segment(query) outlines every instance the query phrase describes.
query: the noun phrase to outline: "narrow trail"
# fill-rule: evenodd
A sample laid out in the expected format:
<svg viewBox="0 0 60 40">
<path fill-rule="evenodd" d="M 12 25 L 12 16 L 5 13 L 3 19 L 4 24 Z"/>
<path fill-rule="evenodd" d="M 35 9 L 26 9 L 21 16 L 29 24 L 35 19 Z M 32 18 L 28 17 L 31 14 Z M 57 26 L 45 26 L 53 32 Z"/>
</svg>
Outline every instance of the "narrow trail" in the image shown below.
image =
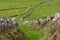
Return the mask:
<svg viewBox="0 0 60 40">
<path fill-rule="evenodd" d="M 9 8 L 0 9 L 0 11 L 12 10 L 16 9 L 27 8 L 27 9 L 24 13 L 28 12 L 29 10 L 30 12 L 31 7 L 29 6 L 17 6 Z M 19 13 L 19 16 L 25 15 L 26 14 L 22 14 L 20 15 Z"/>
<path fill-rule="evenodd" d="M 14 6 L 16 7 L 6 8 L 0 9 L 0 11 L 12 10 L 15 9 L 26 8 L 30 8 L 30 6 Z"/>
</svg>

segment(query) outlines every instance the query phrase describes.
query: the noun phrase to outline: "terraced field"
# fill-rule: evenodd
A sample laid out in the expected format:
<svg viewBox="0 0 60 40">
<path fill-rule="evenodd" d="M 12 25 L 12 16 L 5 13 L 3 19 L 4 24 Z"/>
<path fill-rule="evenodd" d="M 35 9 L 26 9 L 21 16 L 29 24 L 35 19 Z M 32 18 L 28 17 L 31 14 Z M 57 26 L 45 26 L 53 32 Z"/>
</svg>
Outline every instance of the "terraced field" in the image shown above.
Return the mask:
<svg viewBox="0 0 60 40">
<path fill-rule="evenodd" d="M 25 25 L 20 23 L 21 20 L 20 19 L 21 17 L 24 16 L 24 14 L 26 14 L 26 13 L 31 13 L 28 15 L 28 17 L 24 18 L 24 20 L 37 20 L 38 18 L 36 18 L 34 17 L 33 19 L 31 16 L 36 16 L 39 17 L 40 16 L 40 17 L 43 17 L 43 16 L 51 16 L 54 15 L 55 12 L 60 12 L 60 8 L 59 7 L 60 7 L 60 4 L 59 4 L 60 3 L 60 0 L 0 0 L 0 10 L 2 10 L 2 11 L 0 11 L 0 17 L 4 17 L 5 15 L 7 18 L 8 16 L 15 15 L 15 14 L 18 14 L 19 15 L 17 19 L 17 21 L 19 23 L 19 27 L 15 28 L 12 29 L 12 33 L 14 33 L 17 30 L 17 28 L 21 28 L 23 32 L 25 33 L 26 36 L 26 39 L 25 40 L 48 40 L 47 34 L 44 36 L 43 32 L 42 31 L 44 30 L 42 29 L 42 31 L 37 31 L 37 30 L 34 30 L 30 28 L 28 25 Z M 51 25 L 51 23 L 46 24 L 47 25 L 41 26 L 46 28 L 49 27 L 48 29 L 50 28 Z M 29 11 L 27 11 L 28 10 L 28 7 L 27 8 L 23 8 L 24 6 L 28 6 L 32 8 Z M 20 8 L 15 8 L 15 7 L 23 6 L 23 7 Z M 4 9 L 9 9 L 9 10 L 4 10 Z M 10 8 L 14 8 L 14 9 L 10 9 Z M 6 35 L 4 35 L 4 38 Z M 3 9 L 3 10 L 2 9 Z M 49 34 L 48 34 L 49 35 Z M 42 37 L 43 37 L 43 38 Z"/>
</svg>

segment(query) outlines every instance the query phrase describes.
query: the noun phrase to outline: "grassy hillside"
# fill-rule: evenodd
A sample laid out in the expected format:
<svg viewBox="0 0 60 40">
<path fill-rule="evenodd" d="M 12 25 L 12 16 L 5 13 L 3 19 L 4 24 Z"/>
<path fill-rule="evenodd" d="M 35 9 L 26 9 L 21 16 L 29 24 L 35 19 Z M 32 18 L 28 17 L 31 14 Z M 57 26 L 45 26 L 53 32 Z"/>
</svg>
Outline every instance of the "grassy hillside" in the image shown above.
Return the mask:
<svg viewBox="0 0 60 40">
<path fill-rule="evenodd" d="M 56 12 L 60 12 L 60 3 L 59 5 L 60 1 L 60 0 L 52 0 L 52 1 L 45 3 L 34 8 L 30 15 L 31 16 L 47 16 L 52 15 Z M 44 0 L 0 0 L 0 9 L 9 8 L 17 6 L 29 6 L 34 7 L 34 6 L 42 1 L 46 1 Z M 46 40 L 47 38 L 46 36 L 46 39 L 41 39 L 39 38 L 44 37 L 43 34 L 43 32 L 35 30 L 34 30 L 30 28 L 26 25 L 20 24 L 20 17 L 18 18 L 19 26 L 19 27 L 23 28 L 22 29 L 26 34 L 26 40 L 40 40 L 38 39 L 42 40 Z M 20 9 L 8 10 L 4 11 L 0 11 L 0 17 L 3 16 L 8 16 L 16 14 L 24 14 L 24 13 L 27 8 L 22 8 Z M 48 24 L 43 27 L 50 27 L 50 24 Z M 25 19 L 28 20 L 33 20 L 33 18 L 27 18 L 29 19 Z M 12 32 L 15 32 L 13 31 L 17 29 L 13 29 Z M 35 18 L 34 19 L 35 21 Z"/>
</svg>

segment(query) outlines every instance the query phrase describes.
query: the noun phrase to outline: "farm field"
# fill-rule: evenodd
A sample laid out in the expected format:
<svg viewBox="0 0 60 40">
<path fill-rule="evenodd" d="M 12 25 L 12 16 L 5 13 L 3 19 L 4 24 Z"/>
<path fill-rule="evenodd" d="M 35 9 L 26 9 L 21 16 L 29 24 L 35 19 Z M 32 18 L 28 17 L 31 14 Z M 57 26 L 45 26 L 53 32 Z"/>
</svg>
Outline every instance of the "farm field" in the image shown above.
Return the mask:
<svg viewBox="0 0 60 40">
<path fill-rule="evenodd" d="M 39 30 L 39 31 L 32 29 L 28 25 L 22 24 L 20 23 L 21 20 L 20 20 L 22 16 L 24 16 L 25 13 L 25 11 L 26 13 L 30 13 L 30 15 L 28 15 L 28 17 L 24 18 L 25 21 L 27 20 L 31 21 L 31 20 L 37 20 L 38 18 L 31 18 L 31 16 L 36 16 L 39 17 L 40 16 L 40 17 L 44 17 L 44 16 L 51 16 L 54 15 L 56 12 L 60 12 L 60 0 L 51 0 L 50 2 L 49 0 L 0 0 L 0 10 L 2 10 L 2 11 L 0 11 L 0 17 L 5 17 L 5 16 L 8 17 L 13 15 L 16 15 L 17 14 L 19 15 L 17 19 L 17 21 L 19 24 L 18 24 L 19 26 L 15 27 L 15 28 L 11 29 L 11 32 L 13 34 L 14 32 L 16 32 L 17 29 L 21 28 L 23 32 L 24 32 L 26 37 L 25 37 L 25 40 L 48 40 L 48 38 L 50 34 L 47 34 L 44 36 L 44 33 L 43 33 L 44 31 L 43 30 L 44 30 L 44 28 L 49 29 L 51 25 L 52 26 L 52 22 L 49 22 L 48 24 L 44 25 L 42 27 L 45 27 L 41 29 L 42 31 Z M 30 11 L 26 12 L 30 6 L 32 11 L 30 12 Z M 15 7 L 20 7 L 20 6 L 23 6 L 23 7 L 20 8 L 15 8 Z M 29 6 L 29 7 L 23 8 L 24 6 Z M 1 33 L 0 36 L 1 37 L 0 40 L 2 40 Z M 6 38 L 7 35 L 4 35 L 4 37 Z M 20 37 L 20 34 L 19 33 L 17 34 Z M 10 9 L 10 8 L 14 8 L 14 9 Z M 8 40 L 7 38 L 6 40 Z M 19 40 L 18 38 L 17 40 Z M 41 2 L 43 2 L 41 3 Z M 9 9 L 7 10 L 7 9 Z M 20 15 L 22 15 L 20 16 Z M 14 35 L 14 36 L 16 36 Z M 48 37 L 47 36 L 48 35 Z M 2 9 L 3 9 L 3 10 Z M 6 10 L 5 10 L 6 9 Z M 45 31 L 46 31 L 46 30 Z M 7 34 L 7 33 L 6 33 Z M 4 39 L 3 40 L 4 40 Z"/>
</svg>

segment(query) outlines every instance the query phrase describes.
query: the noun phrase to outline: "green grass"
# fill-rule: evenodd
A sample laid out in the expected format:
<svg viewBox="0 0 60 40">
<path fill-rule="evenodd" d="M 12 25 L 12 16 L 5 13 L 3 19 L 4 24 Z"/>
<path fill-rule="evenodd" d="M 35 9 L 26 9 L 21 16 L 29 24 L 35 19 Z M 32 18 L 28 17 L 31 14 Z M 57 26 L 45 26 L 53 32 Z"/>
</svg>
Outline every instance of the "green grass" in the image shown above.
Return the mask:
<svg viewBox="0 0 60 40">
<path fill-rule="evenodd" d="M 17 14 L 22 15 L 20 14 L 24 14 L 24 12 L 28 9 L 24 8 L 26 9 L 14 9 L 12 10 L 0 11 L 0 17 L 5 16 L 9 16 Z"/>
<path fill-rule="evenodd" d="M 60 5 L 60 3 L 59 5 L 60 1 L 58 0 L 57 1 L 55 0 L 56 1 L 53 0 L 52 1 L 44 4 L 40 5 L 34 9 L 34 10 L 31 14 L 31 16 L 47 16 L 52 15 L 56 12 L 60 12 L 60 7 L 59 9 Z"/>
<path fill-rule="evenodd" d="M 36 30 L 33 30 L 26 25 L 21 24 L 21 26 L 23 30 L 26 34 L 26 40 L 39 40 L 42 35 L 42 33 Z"/>
</svg>

